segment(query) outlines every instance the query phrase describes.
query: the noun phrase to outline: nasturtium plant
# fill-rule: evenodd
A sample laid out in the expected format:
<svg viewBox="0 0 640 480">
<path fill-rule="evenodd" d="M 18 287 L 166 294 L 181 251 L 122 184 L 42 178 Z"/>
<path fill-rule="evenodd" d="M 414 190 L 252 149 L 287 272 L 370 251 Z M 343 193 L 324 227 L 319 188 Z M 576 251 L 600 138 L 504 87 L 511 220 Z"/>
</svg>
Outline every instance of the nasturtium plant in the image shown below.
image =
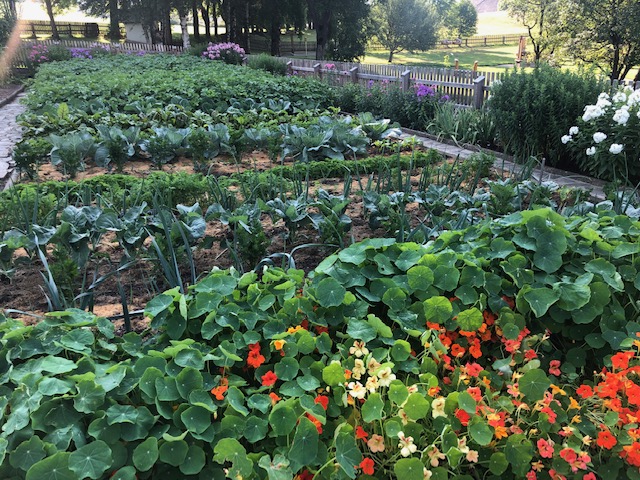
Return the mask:
<svg viewBox="0 0 640 480">
<path fill-rule="evenodd" d="M 358 243 L 328 258 L 308 277 L 301 270 L 268 268 L 261 272 L 214 271 L 182 292 L 177 287 L 159 295 L 147 304 L 148 330 L 117 336 L 107 320 L 77 309 L 54 313 L 33 326 L 0 316 L 0 477 L 33 479 L 166 478 L 344 479 L 363 478 L 464 478 L 489 475 L 522 478 L 534 472 L 579 478 L 614 467 L 632 473 L 640 464 L 640 444 L 632 417 L 637 413 L 638 315 L 633 303 L 638 297 L 640 263 L 633 245 L 638 242 L 640 224 L 608 212 L 566 219 L 546 209 L 518 213 L 459 232 L 446 232 L 426 245 L 377 238 Z M 551 257 L 537 240 L 542 235 L 557 246 Z"/>
</svg>

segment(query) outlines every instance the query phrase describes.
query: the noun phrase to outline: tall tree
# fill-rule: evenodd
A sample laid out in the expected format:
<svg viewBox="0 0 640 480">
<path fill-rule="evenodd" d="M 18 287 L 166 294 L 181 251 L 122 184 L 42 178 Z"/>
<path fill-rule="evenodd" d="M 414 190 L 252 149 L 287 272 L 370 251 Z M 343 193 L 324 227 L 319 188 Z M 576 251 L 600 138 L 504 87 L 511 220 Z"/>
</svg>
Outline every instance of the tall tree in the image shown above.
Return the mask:
<svg viewBox="0 0 640 480">
<path fill-rule="evenodd" d="M 311 21 L 316 32 L 316 59 L 321 60 L 327 56 L 329 44 L 332 39 L 342 37 L 343 41 L 340 48 L 349 49 L 354 45 L 347 45 L 343 42 L 351 42 L 355 41 L 360 42 L 362 39 L 352 36 L 346 35 L 343 29 L 349 29 L 358 28 L 357 23 L 362 20 L 362 15 L 368 14 L 368 8 L 362 7 L 369 4 L 368 0 L 307 0 L 308 14 L 310 22 Z M 342 21 L 335 21 L 341 17 Z M 360 12 L 355 14 L 349 15 L 354 12 Z"/>
<path fill-rule="evenodd" d="M 392 62 L 395 54 L 406 50 L 413 51 L 422 51 L 427 50 L 435 46 L 437 39 L 437 31 L 439 27 L 439 22 L 434 5 L 424 0 L 378 0 L 373 9 L 373 18 L 377 21 L 376 34 L 381 43 L 389 52 L 388 62 Z"/>
<path fill-rule="evenodd" d="M 561 43 L 561 38 L 559 34 L 561 30 L 559 20 L 562 9 L 562 4 L 557 0 L 501 0 L 500 7 L 505 10 L 520 23 L 527 28 L 529 39 L 533 49 L 534 59 L 537 65 L 545 57 L 553 54 L 556 49 Z"/>
<path fill-rule="evenodd" d="M 624 79 L 633 68 L 640 65 L 640 2 L 636 0 L 568 0 L 567 6 L 563 20 L 563 27 L 566 37 L 565 43 L 567 54 L 597 67 L 613 79 Z M 640 73 L 635 77 L 640 81 Z"/>
<path fill-rule="evenodd" d="M 53 40 L 59 41 L 60 37 L 55 19 L 53 4 L 53 0 L 45 0 L 45 8 L 48 15 L 52 33 Z"/>
<path fill-rule="evenodd" d="M 448 29 L 458 38 L 469 37 L 475 35 L 477 31 L 478 14 L 475 5 L 469 0 L 461 0 L 452 5 L 446 17 L 445 23 Z"/>
</svg>

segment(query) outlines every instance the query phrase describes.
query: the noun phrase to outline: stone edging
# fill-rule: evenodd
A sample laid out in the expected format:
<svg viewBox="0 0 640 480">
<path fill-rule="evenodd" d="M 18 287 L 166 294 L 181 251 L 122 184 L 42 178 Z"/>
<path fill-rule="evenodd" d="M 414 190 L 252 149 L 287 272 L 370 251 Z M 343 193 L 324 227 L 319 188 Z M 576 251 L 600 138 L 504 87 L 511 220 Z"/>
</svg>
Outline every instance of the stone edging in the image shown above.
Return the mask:
<svg viewBox="0 0 640 480">
<path fill-rule="evenodd" d="M 0 108 L 1 108 L 8 104 L 13 102 L 19 94 L 23 92 L 25 90 L 26 86 L 23 84 L 12 93 L 6 98 L 2 100 L 0 100 Z"/>
</svg>

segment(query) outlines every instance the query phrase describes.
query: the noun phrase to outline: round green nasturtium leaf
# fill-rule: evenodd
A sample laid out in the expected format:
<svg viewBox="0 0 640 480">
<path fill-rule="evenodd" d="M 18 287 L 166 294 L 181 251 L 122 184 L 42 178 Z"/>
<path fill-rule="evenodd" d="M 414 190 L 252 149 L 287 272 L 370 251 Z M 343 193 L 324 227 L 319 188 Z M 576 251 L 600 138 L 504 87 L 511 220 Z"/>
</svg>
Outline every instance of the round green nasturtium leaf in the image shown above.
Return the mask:
<svg viewBox="0 0 640 480">
<path fill-rule="evenodd" d="M 206 456 L 204 450 L 200 446 L 196 445 L 190 445 L 185 460 L 180 464 L 179 468 L 182 473 L 186 475 L 195 475 L 201 472 L 206 462 Z"/>
<path fill-rule="evenodd" d="M 290 462 L 283 454 L 276 454 L 272 461 L 270 455 L 265 455 L 260 458 L 258 465 L 262 468 L 267 471 L 268 477 L 269 480 L 291 480 L 293 477 L 293 473 L 290 467 L 289 468 Z"/>
<path fill-rule="evenodd" d="M 532 288 L 526 291 L 523 295 L 523 297 L 529 305 L 534 313 L 538 318 L 544 315 L 548 310 L 560 297 L 560 290 L 543 287 L 538 288 Z"/>
<path fill-rule="evenodd" d="M 476 413 L 476 401 L 468 392 L 464 391 L 458 395 L 458 404 L 461 409 L 468 413 L 472 415 Z"/>
<path fill-rule="evenodd" d="M 469 426 L 469 433 L 472 439 L 478 444 L 482 446 L 488 445 L 491 441 L 493 436 L 493 432 L 490 428 L 485 422 L 481 420 L 474 423 Z"/>
<path fill-rule="evenodd" d="M 302 417 L 299 423 L 294 436 L 288 456 L 291 462 L 303 466 L 312 464 L 316 457 L 318 451 L 319 435 L 316 426 L 306 417 Z"/>
<path fill-rule="evenodd" d="M 296 380 L 299 386 L 305 391 L 311 391 L 315 390 L 320 387 L 320 382 L 314 375 L 306 374 L 308 375 L 299 376 Z"/>
<path fill-rule="evenodd" d="M 261 418 L 256 416 L 250 416 L 247 420 L 243 434 L 247 441 L 254 443 L 259 441 L 265 438 L 268 431 L 268 424 L 267 420 Z"/>
<path fill-rule="evenodd" d="M 506 323 L 506 324 L 502 326 L 503 335 L 506 339 L 510 340 L 514 340 L 517 339 L 520 333 L 520 328 L 516 325 L 513 323 Z"/>
<path fill-rule="evenodd" d="M 185 349 L 178 352 L 174 360 L 177 365 L 183 367 L 192 367 L 201 370 L 204 368 L 204 360 L 203 356 L 201 352 L 195 349 Z"/>
<path fill-rule="evenodd" d="M 73 471 L 69 469 L 69 456 L 72 455 L 68 452 L 58 452 L 53 455 L 37 462 L 30 467 L 26 474 L 26 480 L 77 480 L 78 476 Z"/>
<path fill-rule="evenodd" d="M 382 298 L 382 302 L 386 305 L 392 310 L 396 311 L 400 311 L 404 309 L 406 305 L 406 300 L 407 296 L 401 288 L 397 287 L 393 287 L 386 290 Z"/>
<path fill-rule="evenodd" d="M 280 380 L 287 381 L 293 380 L 296 376 L 299 370 L 299 365 L 298 361 L 294 358 L 290 357 L 284 357 L 276 364 L 274 369 L 275 373 Z"/>
<path fill-rule="evenodd" d="M 407 279 L 410 287 L 415 291 L 425 291 L 431 287 L 434 281 L 434 273 L 428 266 L 418 265 L 411 268 L 407 271 Z"/>
<path fill-rule="evenodd" d="M 46 454 L 44 443 L 39 437 L 35 436 L 23 442 L 12 452 L 9 458 L 9 462 L 12 467 L 26 471 L 33 465 L 44 458 L 45 458 Z"/>
<path fill-rule="evenodd" d="M 411 345 L 407 341 L 398 339 L 394 344 L 390 351 L 392 359 L 395 361 L 404 361 L 408 359 L 411 353 Z"/>
<path fill-rule="evenodd" d="M 167 441 L 162 444 L 159 449 L 159 460 L 170 465 L 177 467 L 185 460 L 189 448 L 187 443 L 183 440 L 178 440 L 176 441 Z"/>
<path fill-rule="evenodd" d="M 286 436 L 293 430 L 297 422 L 298 417 L 293 409 L 286 405 L 277 405 L 272 411 L 269 416 L 269 423 L 276 436 Z"/>
<path fill-rule="evenodd" d="M 397 461 L 394 467 L 394 472 L 398 479 L 407 480 L 424 480 L 424 464 L 417 458 L 404 458 Z"/>
<path fill-rule="evenodd" d="M 389 399 L 397 405 L 402 405 L 408 397 L 409 395 L 407 387 L 399 380 L 395 380 L 391 382 L 389 387 L 388 394 Z"/>
<path fill-rule="evenodd" d="M 322 376 L 323 380 L 327 385 L 331 386 L 335 386 L 342 385 L 346 379 L 344 370 L 339 363 L 331 363 L 323 369 Z"/>
<path fill-rule="evenodd" d="M 482 325 L 483 321 L 483 316 L 482 312 L 478 309 L 474 307 L 460 312 L 457 316 L 457 322 L 461 330 L 468 331 L 475 331 L 479 329 Z"/>
<path fill-rule="evenodd" d="M 316 298 L 320 306 L 325 307 L 333 307 L 341 305 L 345 299 L 346 289 L 334 279 L 329 277 L 320 281 L 316 289 Z"/>
<path fill-rule="evenodd" d="M 352 338 L 368 342 L 376 338 L 377 334 L 375 328 L 365 321 L 361 320 L 353 319 L 348 322 L 347 329 L 347 335 Z"/>
<path fill-rule="evenodd" d="M 189 394 L 194 390 L 201 390 L 203 387 L 203 378 L 201 373 L 197 370 L 191 367 L 185 367 L 176 377 L 176 384 L 178 391 L 183 399 L 187 400 L 189 398 Z"/>
<path fill-rule="evenodd" d="M 378 420 L 382 420 L 383 416 L 384 401 L 379 393 L 370 394 L 365 402 L 362 406 L 362 412 L 363 420 L 368 423 Z"/>
<path fill-rule="evenodd" d="M 135 448 L 133 452 L 133 461 L 134 465 L 139 471 L 143 472 L 151 469 L 158 459 L 159 452 L 158 449 L 158 440 L 154 437 L 149 437 Z"/>
<path fill-rule="evenodd" d="M 434 285 L 445 292 L 453 292 L 457 288 L 460 277 L 460 272 L 456 267 L 443 265 L 438 265 L 434 271 Z"/>
<path fill-rule="evenodd" d="M 130 466 L 125 466 L 116 471 L 110 478 L 109 480 L 136 480 L 136 471 L 134 467 Z"/>
<path fill-rule="evenodd" d="M 71 390 L 73 386 L 73 382 L 69 381 L 62 380 L 54 377 L 48 377 L 42 379 L 38 385 L 38 392 L 46 396 L 52 396 L 65 394 Z"/>
<path fill-rule="evenodd" d="M 491 455 L 489 462 L 489 471 L 495 475 L 500 475 L 505 472 L 509 465 L 505 455 L 501 452 L 496 452 Z"/>
<path fill-rule="evenodd" d="M 362 461 L 363 457 L 358 447 L 353 433 L 348 433 L 344 431 L 340 431 L 336 437 L 335 446 L 336 444 L 336 460 L 344 472 L 349 478 L 356 479 L 356 468 Z"/>
<path fill-rule="evenodd" d="M 195 433 L 200 434 L 204 432 L 208 428 L 211 423 L 211 413 L 206 408 L 198 406 L 190 406 L 180 414 L 180 418 L 188 430 Z"/>
<path fill-rule="evenodd" d="M 533 257 L 533 264 L 542 270 L 547 273 L 552 273 L 558 270 L 563 264 L 562 254 L 566 251 L 567 246 L 567 242 L 563 233 L 559 231 L 550 231 L 536 238 L 536 251 Z"/>
<path fill-rule="evenodd" d="M 428 322 L 441 324 L 450 319 L 453 310 L 451 303 L 447 298 L 440 296 L 436 296 L 425 300 L 423 304 L 425 317 Z"/>
<path fill-rule="evenodd" d="M 69 468 L 77 474 L 80 478 L 84 478 L 88 477 L 95 480 L 101 477 L 103 473 L 111 467 L 113 461 L 111 448 L 104 441 L 98 440 L 81 447 L 77 450 L 71 453 L 69 459 Z"/>
<path fill-rule="evenodd" d="M 224 438 L 218 442 L 214 448 L 214 455 L 213 460 L 221 465 L 227 462 L 231 462 L 233 466 L 229 469 L 228 476 L 232 478 L 238 477 L 247 478 L 250 476 L 253 469 L 253 461 L 247 457 L 246 450 L 239 441 L 234 438 Z"/>
<path fill-rule="evenodd" d="M 406 401 L 404 408 L 405 412 L 410 419 L 416 421 L 421 419 L 425 417 L 429 413 L 430 407 L 429 403 L 422 394 L 416 392 L 411 394 Z"/>
<path fill-rule="evenodd" d="M 74 398 L 74 406 L 77 411 L 84 413 L 94 413 L 104 402 L 106 393 L 103 387 L 91 380 L 82 380 L 77 385 L 77 390 L 78 392 Z"/>
<path fill-rule="evenodd" d="M 528 402 L 534 402 L 543 398 L 545 391 L 550 387 L 551 382 L 546 375 L 541 369 L 534 369 L 525 373 L 521 378 L 519 382 L 519 387 L 520 391 Z"/>
<path fill-rule="evenodd" d="M 532 442 L 522 434 L 515 434 L 508 437 L 504 452 L 506 458 L 511 465 L 514 473 L 519 477 L 523 477 L 530 468 L 530 463 L 533 457 L 533 452 L 534 450 Z"/>
</svg>

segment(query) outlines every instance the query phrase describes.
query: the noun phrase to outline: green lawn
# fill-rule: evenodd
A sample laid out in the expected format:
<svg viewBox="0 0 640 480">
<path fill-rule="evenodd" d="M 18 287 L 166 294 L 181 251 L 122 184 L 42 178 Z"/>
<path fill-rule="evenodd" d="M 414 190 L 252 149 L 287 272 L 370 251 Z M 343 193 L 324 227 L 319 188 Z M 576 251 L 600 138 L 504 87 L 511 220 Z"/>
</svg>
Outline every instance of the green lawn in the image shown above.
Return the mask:
<svg viewBox="0 0 640 480">
<path fill-rule="evenodd" d="M 394 55 L 394 64 L 420 65 L 426 65 L 440 67 L 454 67 L 455 59 L 459 60 L 460 69 L 471 69 L 474 62 L 478 60 L 479 68 L 485 70 L 489 69 L 501 71 L 505 68 L 500 66 L 513 64 L 517 51 L 517 45 L 509 45 L 507 46 L 481 47 L 469 48 L 461 47 L 441 48 L 424 52 L 410 53 L 406 52 Z M 362 63 L 387 63 L 388 57 L 388 51 L 375 50 L 367 53 Z"/>
<path fill-rule="evenodd" d="M 526 34 L 528 33 L 525 27 L 512 18 L 508 16 L 506 12 L 500 12 L 482 13 L 478 15 L 477 34 L 481 36 L 490 35 Z"/>
</svg>

